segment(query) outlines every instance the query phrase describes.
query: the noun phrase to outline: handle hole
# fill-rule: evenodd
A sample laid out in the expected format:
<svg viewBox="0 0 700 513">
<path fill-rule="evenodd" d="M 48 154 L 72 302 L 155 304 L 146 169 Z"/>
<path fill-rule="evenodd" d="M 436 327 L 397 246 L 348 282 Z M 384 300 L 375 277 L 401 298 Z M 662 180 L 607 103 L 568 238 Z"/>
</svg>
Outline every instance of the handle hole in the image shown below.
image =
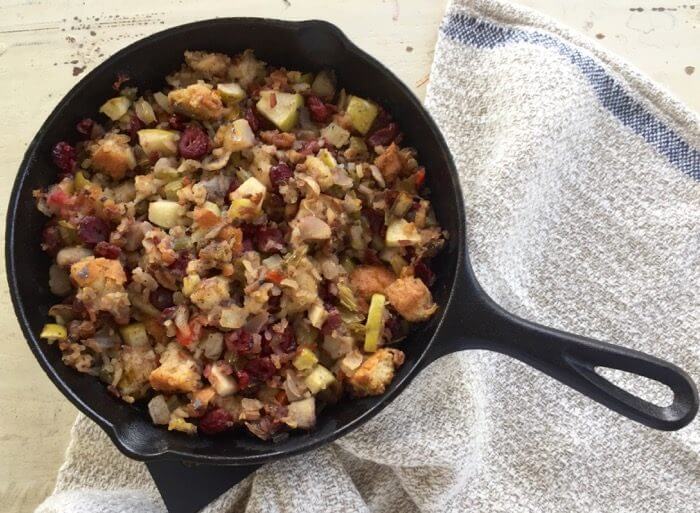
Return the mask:
<svg viewBox="0 0 700 513">
<path fill-rule="evenodd" d="M 646 377 L 617 369 L 606 367 L 595 367 L 594 371 L 599 375 L 620 388 L 638 397 L 659 407 L 666 407 L 672 404 L 674 397 L 673 391 L 667 385 Z"/>
</svg>

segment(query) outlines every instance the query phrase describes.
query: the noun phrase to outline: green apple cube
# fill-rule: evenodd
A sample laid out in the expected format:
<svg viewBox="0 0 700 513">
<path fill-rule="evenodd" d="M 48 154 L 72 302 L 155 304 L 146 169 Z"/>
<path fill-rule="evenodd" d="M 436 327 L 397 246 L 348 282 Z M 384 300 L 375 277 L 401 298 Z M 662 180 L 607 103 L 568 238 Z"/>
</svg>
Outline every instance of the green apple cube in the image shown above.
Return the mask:
<svg viewBox="0 0 700 513">
<path fill-rule="evenodd" d="M 256 106 L 259 112 L 278 127 L 282 131 L 289 131 L 296 125 L 298 118 L 298 110 L 303 104 L 303 97 L 299 94 L 286 93 L 277 91 L 265 90 L 260 93 L 261 97 Z"/>
<path fill-rule="evenodd" d="M 368 132 L 378 114 L 378 107 L 370 101 L 355 96 L 351 96 L 346 111 L 355 130 L 364 135 Z"/>
</svg>

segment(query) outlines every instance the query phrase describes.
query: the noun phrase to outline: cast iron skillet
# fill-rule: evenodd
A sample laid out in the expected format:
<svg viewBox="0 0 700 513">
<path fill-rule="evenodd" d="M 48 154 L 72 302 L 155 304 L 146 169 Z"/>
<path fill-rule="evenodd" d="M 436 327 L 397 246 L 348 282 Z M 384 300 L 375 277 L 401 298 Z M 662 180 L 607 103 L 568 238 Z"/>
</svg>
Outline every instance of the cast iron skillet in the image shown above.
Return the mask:
<svg viewBox="0 0 700 513">
<path fill-rule="evenodd" d="M 698 408 L 697 388 L 686 373 L 672 364 L 638 352 L 540 326 L 511 315 L 493 302 L 482 290 L 472 272 L 466 249 L 464 208 L 456 170 L 446 144 L 435 123 L 406 86 L 384 66 L 351 43 L 336 26 L 320 21 L 289 22 L 249 18 L 230 18 L 198 22 L 163 31 L 139 41 L 118 52 L 86 76 L 62 99 L 29 146 L 16 179 L 8 210 L 6 234 L 6 261 L 13 304 L 25 337 L 40 364 L 64 395 L 105 430 L 117 447 L 129 457 L 146 461 L 172 511 L 194 511 L 264 462 L 310 450 L 335 439 L 367 421 L 393 400 L 420 370 L 442 355 L 465 349 L 489 349 L 515 357 L 623 415 L 655 429 L 676 430 L 691 422 Z M 451 235 L 448 244 L 433 263 L 438 277 L 433 293 L 440 311 L 401 345 L 407 358 L 385 395 L 350 401 L 325 409 L 319 417 L 316 431 L 294 434 L 280 443 L 263 442 L 243 432 L 214 437 L 188 437 L 153 426 L 144 410 L 115 399 L 99 381 L 63 366 L 58 351 L 36 338 L 54 300 L 47 287 L 49 260 L 39 249 L 40 234 L 46 218 L 36 210 L 31 190 L 49 185 L 57 178 L 49 151 L 56 141 L 73 138 L 75 123 L 83 117 L 94 116 L 98 107 L 113 92 L 111 86 L 118 72 L 126 72 L 140 89 L 160 89 L 165 75 L 180 67 L 183 51 L 199 49 L 235 53 L 247 48 L 254 48 L 259 58 L 295 69 L 334 68 L 343 87 L 361 96 L 373 98 L 390 111 L 405 132 L 407 143 L 418 149 L 420 159 L 429 171 L 427 178 L 438 220 Z M 670 387 L 674 395 L 672 404 L 661 408 L 623 390 L 595 372 L 598 366 L 620 369 L 656 380 Z M 232 465 L 240 467 L 213 470 L 205 465 Z M 185 493 L 177 487 L 189 471 Z M 203 466 L 181 465 L 183 461 Z"/>
</svg>

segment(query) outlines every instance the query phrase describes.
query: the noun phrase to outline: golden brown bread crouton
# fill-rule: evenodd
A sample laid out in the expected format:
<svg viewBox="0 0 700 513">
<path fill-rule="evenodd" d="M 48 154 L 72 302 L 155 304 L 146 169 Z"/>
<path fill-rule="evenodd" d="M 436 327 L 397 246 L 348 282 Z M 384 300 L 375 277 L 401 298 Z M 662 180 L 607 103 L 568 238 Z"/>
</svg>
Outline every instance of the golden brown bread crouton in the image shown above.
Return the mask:
<svg viewBox="0 0 700 513">
<path fill-rule="evenodd" d="M 384 152 L 375 159 L 374 163 L 379 169 L 386 182 L 390 183 L 394 181 L 401 171 L 403 167 L 403 160 L 398 147 L 395 143 L 392 143 Z"/>
<path fill-rule="evenodd" d="M 405 277 L 397 280 L 387 287 L 385 291 L 388 300 L 398 313 L 408 321 L 415 322 L 426 320 L 437 310 L 437 305 L 433 304 L 432 296 L 430 291 L 421 280 L 413 277 Z"/>
<path fill-rule="evenodd" d="M 203 84 L 197 83 L 182 89 L 178 89 L 171 91 L 168 95 L 168 99 L 176 111 L 190 117 L 200 120 L 206 120 L 213 121 L 221 118 L 224 113 L 224 109 L 222 101 L 218 93 L 210 88 Z"/>
<path fill-rule="evenodd" d="M 106 136 L 90 146 L 91 161 L 91 165 L 94 170 L 108 175 L 112 178 L 116 180 L 123 178 L 128 171 L 134 169 L 136 165 L 135 157 L 132 150 L 129 145 L 129 137 L 122 134 L 107 134 Z"/>
<path fill-rule="evenodd" d="M 220 78 L 226 77 L 231 60 L 229 56 L 219 53 L 211 53 L 199 51 L 186 51 L 184 55 L 187 65 L 207 79 Z"/>
<path fill-rule="evenodd" d="M 189 299 L 202 310 L 206 311 L 210 310 L 224 301 L 230 299 L 229 282 L 225 278 L 217 277 L 208 278 L 200 282 L 195 288 Z"/>
<path fill-rule="evenodd" d="M 385 289 L 396 280 L 395 274 L 387 268 L 377 265 L 357 266 L 352 272 L 350 276 L 350 284 L 354 292 L 362 299 L 366 301 L 370 300 L 372 295 L 376 293 L 384 294 Z"/>
<path fill-rule="evenodd" d="M 356 396 L 377 395 L 384 393 L 387 385 L 393 380 L 395 371 L 399 367 L 403 364 L 405 356 L 403 352 L 397 349 L 391 348 L 381 348 L 364 361 L 361 365 L 350 378 L 349 382 Z"/>
<path fill-rule="evenodd" d="M 152 349 L 148 348 L 138 348 L 125 345 L 121 351 L 121 362 L 123 370 L 122 376 L 117 384 L 117 388 L 122 396 L 131 397 L 135 399 L 140 399 L 145 395 L 149 387 L 149 376 L 156 367 L 156 356 Z"/>
<path fill-rule="evenodd" d="M 167 347 L 160 357 L 160 366 L 151 372 L 149 377 L 149 381 L 152 387 L 156 390 L 168 393 L 186 392 L 194 392 L 202 387 L 200 371 L 195 361 L 190 354 L 176 343 L 172 342 Z"/>
<path fill-rule="evenodd" d="M 71 277 L 77 285 L 81 287 L 98 285 L 102 282 L 112 282 L 117 285 L 123 285 L 126 281 L 126 275 L 119 260 L 100 258 L 90 256 L 80 260 L 72 265 L 70 273 Z"/>
</svg>

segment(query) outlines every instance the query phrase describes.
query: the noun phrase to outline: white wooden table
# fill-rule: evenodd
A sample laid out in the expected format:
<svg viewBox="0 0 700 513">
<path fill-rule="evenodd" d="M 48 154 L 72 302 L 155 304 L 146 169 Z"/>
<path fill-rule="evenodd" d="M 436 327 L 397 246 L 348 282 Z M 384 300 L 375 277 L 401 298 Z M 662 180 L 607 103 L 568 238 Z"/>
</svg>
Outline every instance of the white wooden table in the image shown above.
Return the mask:
<svg viewBox="0 0 700 513">
<path fill-rule="evenodd" d="M 195 2 L 168 0 L 122 0 L 118 3 L 57 0 L 0 0 L 0 191 L 0 209 L 5 212 L 12 181 L 23 154 L 34 133 L 61 97 L 85 72 L 122 47 L 139 38 L 176 24 L 219 16 L 261 16 L 294 19 L 325 18 L 341 27 L 355 42 L 387 64 L 422 98 L 425 92 L 438 26 L 447 0 L 360 0 L 337 2 L 323 0 L 212 0 Z M 12 311 L 2 261 L 0 291 L 0 398 L 0 510 L 10 513 L 31 511 L 51 490 L 63 456 L 76 410 L 57 392 L 35 362 L 24 341 Z M 700 3 L 660 0 L 520 0 L 516 2 L 549 14 L 623 56 L 694 109 L 700 111 Z"/>
</svg>

